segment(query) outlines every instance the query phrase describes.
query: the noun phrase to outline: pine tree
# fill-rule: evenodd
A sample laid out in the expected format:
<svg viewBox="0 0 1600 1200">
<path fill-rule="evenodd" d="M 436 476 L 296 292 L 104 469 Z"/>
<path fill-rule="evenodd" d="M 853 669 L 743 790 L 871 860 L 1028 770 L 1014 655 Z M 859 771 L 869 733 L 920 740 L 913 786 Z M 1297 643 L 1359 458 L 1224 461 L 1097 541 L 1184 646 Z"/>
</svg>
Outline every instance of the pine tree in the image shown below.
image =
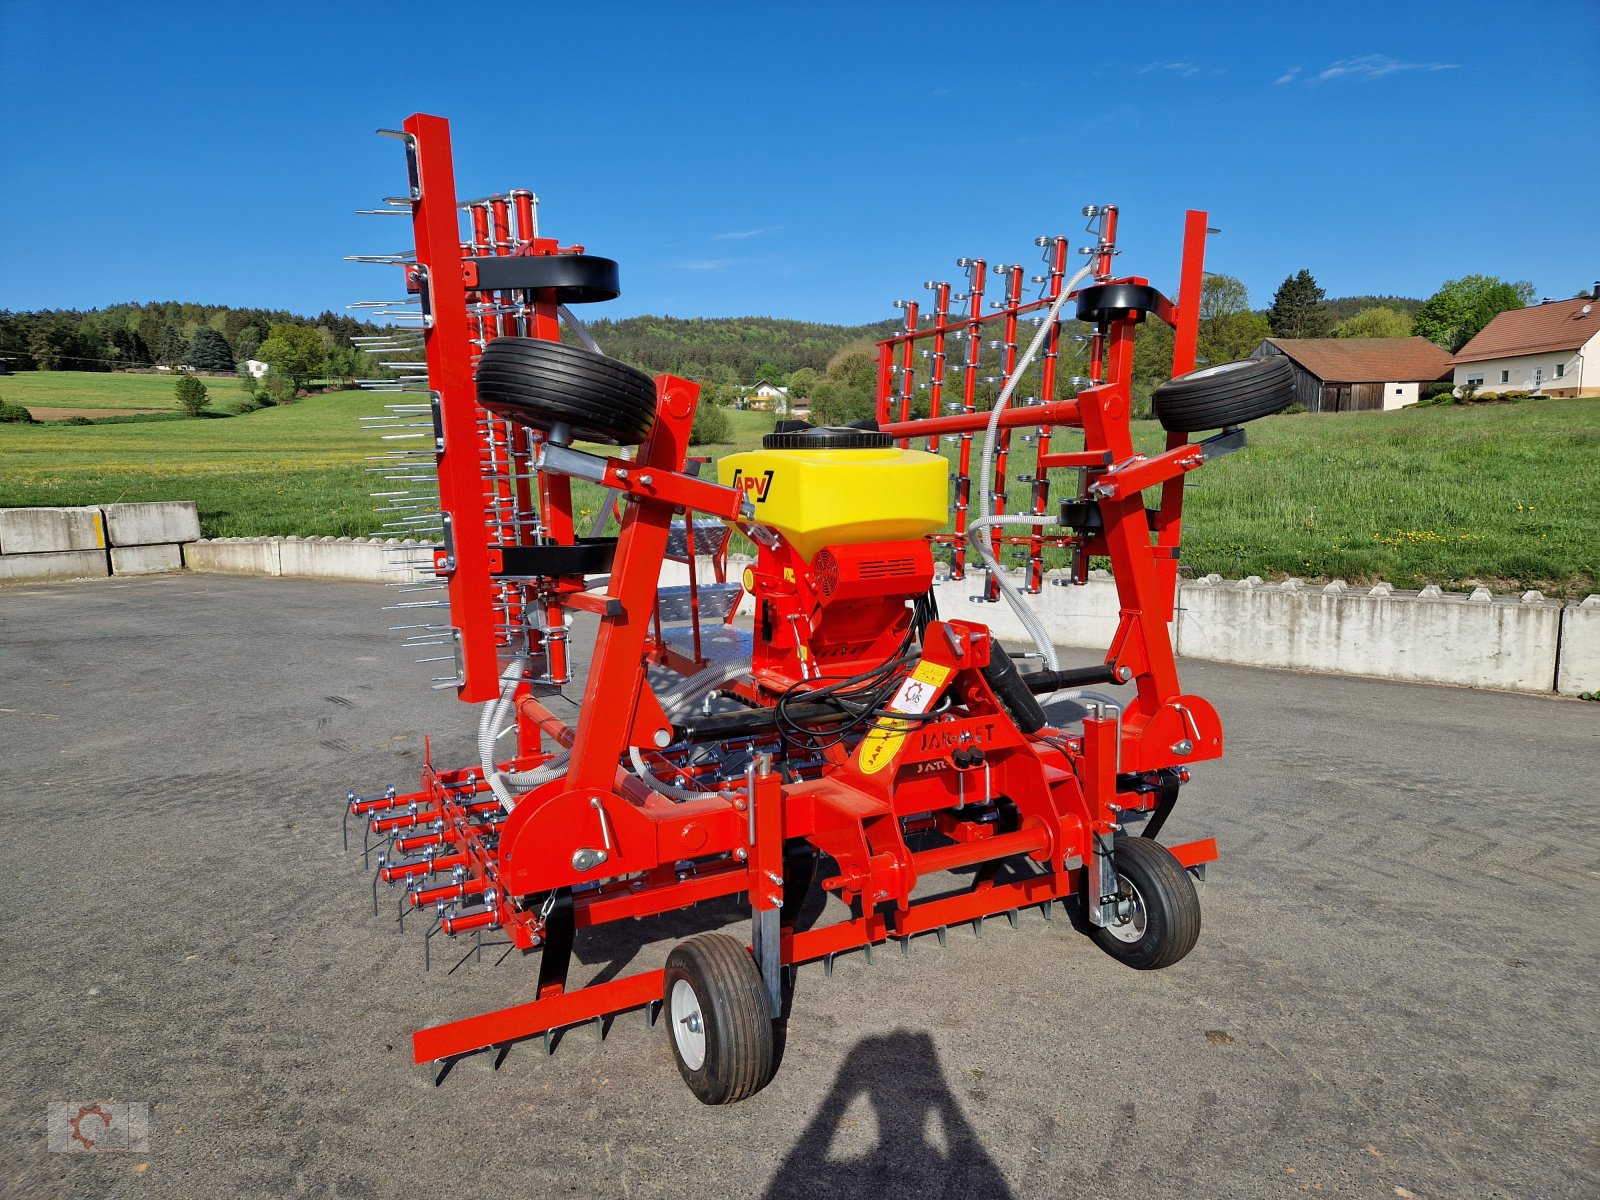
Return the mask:
<svg viewBox="0 0 1600 1200">
<path fill-rule="evenodd" d="M 175 369 L 184 359 L 187 349 L 187 343 L 180 331 L 174 324 L 169 322 L 162 325 L 156 344 L 155 357 L 160 364 Z"/>
<path fill-rule="evenodd" d="M 199 417 L 209 403 L 206 387 L 200 380 L 190 375 L 182 375 L 175 382 L 175 393 L 179 409 L 189 417 Z"/>
<path fill-rule="evenodd" d="M 201 326 L 196 331 L 189 345 L 186 357 L 187 365 L 196 370 L 218 372 L 231 372 L 234 367 L 233 353 L 222 333 L 208 326 Z"/>
<path fill-rule="evenodd" d="M 1326 336 L 1328 329 L 1328 320 L 1320 305 L 1326 294 L 1307 269 L 1302 269 L 1297 273 L 1286 278 L 1275 294 L 1267 316 L 1272 335 L 1281 338 L 1314 338 Z"/>
</svg>

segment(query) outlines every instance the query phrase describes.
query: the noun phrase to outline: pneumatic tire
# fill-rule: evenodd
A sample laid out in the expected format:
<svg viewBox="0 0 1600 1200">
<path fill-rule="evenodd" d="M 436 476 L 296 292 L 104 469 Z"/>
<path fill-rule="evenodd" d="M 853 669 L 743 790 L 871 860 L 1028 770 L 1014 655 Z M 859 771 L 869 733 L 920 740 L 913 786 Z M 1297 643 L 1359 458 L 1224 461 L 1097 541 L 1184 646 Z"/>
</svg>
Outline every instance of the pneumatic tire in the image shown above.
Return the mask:
<svg viewBox="0 0 1600 1200">
<path fill-rule="evenodd" d="M 1153 410 L 1163 428 L 1173 432 L 1193 432 L 1231 426 L 1281 411 L 1296 399 L 1292 368 L 1286 355 L 1274 355 L 1267 358 L 1245 360 L 1206 367 L 1173 379 L 1157 387 L 1153 396 Z"/>
<path fill-rule="evenodd" d="M 670 1046 L 683 1079 L 700 1102 L 711 1105 L 731 1104 L 755 1094 L 769 1081 L 775 1066 L 774 1018 L 768 993 L 759 971 L 743 945 L 724 933 L 702 934 L 677 945 L 669 955 L 664 974 L 663 1012 Z"/>
<path fill-rule="evenodd" d="M 634 367 L 582 348 L 540 339 L 499 336 L 488 343 L 479 359 L 476 376 L 479 403 L 489 411 L 524 426 L 548 432 L 557 424 L 569 426 L 576 439 L 633 446 L 647 439 L 654 425 L 657 390 L 652 379 Z"/>
<path fill-rule="evenodd" d="M 1161 969 L 1182 960 L 1195 946 L 1201 927 L 1200 903 L 1191 877 L 1169 850 L 1152 840 L 1138 837 L 1117 838 L 1114 845 L 1114 862 L 1122 892 L 1132 899 L 1131 911 L 1119 924 L 1092 927 L 1091 936 L 1109 954 L 1133 968 L 1146 970 Z"/>
</svg>

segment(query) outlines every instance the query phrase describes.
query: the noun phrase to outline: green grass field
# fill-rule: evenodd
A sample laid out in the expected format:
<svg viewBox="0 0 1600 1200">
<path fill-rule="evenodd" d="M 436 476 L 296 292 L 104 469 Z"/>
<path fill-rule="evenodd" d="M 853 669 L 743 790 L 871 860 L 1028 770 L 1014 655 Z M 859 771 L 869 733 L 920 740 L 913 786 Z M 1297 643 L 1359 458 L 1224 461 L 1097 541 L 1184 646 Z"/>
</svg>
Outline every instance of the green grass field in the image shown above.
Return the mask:
<svg viewBox="0 0 1600 1200">
<path fill-rule="evenodd" d="M 1590 399 L 1419 409 L 1390 413 L 1279 416 L 1252 423 L 1249 448 L 1192 473 L 1186 504 L 1184 559 L 1187 572 L 1372 582 L 1381 578 L 1405 588 L 1431 583 L 1458 590 L 1480 582 L 1506 592 L 1536 587 L 1553 596 L 1584 595 L 1600 580 L 1600 401 Z M 343 391 L 225 419 L 79 427 L 0 426 L 0 506 L 90 504 L 163 499 L 196 499 L 206 536 L 376 534 L 379 524 L 366 493 L 382 488 L 362 468 L 384 446 L 357 428 L 357 417 L 381 412 L 382 397 Z M 716 455 L 755 446 L 771 422 L 768 414 L 732 412 L 733 445 L 698 449 Z M 51 384 L 86 379 L 96 407 L 110 408 L 108 381 L 134 381 L 132 397 L 153 377 L 55 374 Z M 1162 434 L 1152 422 L 1136 425 L 1141 449 L 1158 450 Z M 1031 447 L 1013 456 L 1013 473 L 1028 473 Z M 0 395 L 22 401 L 13 385 L 20 376 L 0 378 Z M 579 507 L 593 507 L 595 495 L 580 490 Z M 1013 508 L 1026 490 L 1015 487 Z"/>
<path fill-rule="evenodd" d="M 174 375 L 28 371 L 0 377 L 0 398 L 29 408 L 175 411 Z M 213 407 L 228 405 L 244 397 L 234 377 L 216 377 L 200 376 L 207 388 Z"/>
</svg>

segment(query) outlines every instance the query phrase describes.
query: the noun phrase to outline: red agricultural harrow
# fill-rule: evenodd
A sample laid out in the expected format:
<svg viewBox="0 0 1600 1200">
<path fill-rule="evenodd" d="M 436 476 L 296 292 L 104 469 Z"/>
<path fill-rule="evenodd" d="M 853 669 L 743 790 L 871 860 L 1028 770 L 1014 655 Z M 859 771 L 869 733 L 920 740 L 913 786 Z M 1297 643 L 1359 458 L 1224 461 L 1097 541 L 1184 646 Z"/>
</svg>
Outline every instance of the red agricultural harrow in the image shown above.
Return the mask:
<svg viewBox="0 0 1600 1200">
<path fill-rule="evenodd" d="M 969 262 L 966 294 L 935 282 L 931 322 L 905 304 L 905 330 L 881 345 L 878 420 L 849 428 L 784 427 L 757 450 L 723 457 L 712 483 L 687 454 L 698 385 L 669 375 L 653 379 L 601 353 L 569 307 L 618 295 L 617 264 L 539 235 L 531 192 L 458 202 L 446 121 L 416 114 L 403 125 L 410 189 L 375 211 L 411 217 L 416 250 L 364 258 L 403 270 L 408 300 L 366 306 L 412 328 L 369 343 L 398 377 L 368 383 L 398 395 L 380 424 L 400 446 L 375 460 L 400 531 L 436 530 L 440 545 L 422 565 L 445 595 L 405 602 L 409 640 L 455 668 L 434 681 L 481 706 L 478 763 L 447 771 L 425 764 L 419 791 L 348 798 L 382 883 L 403 887 L 398 909 L 431 918 L 427 937 L 495 931 L 539 959 L 537 983 L 526 1003 L 417 1031 L 414 1058 L 443 1072 L 458 1056 L 508 1045 L 631 1009 L 664 1014 L 680 1073 L 705 1103 L 737 1101 L 763 1086 L 774 1069 L 774 1029 L 794 967 L 849 952 L 1004 915 L 1079 898 L 1095 941 L 1135 968 L 1164 968 L 1189 953 L 1200 929 L 1192 871 L 1217 857 L 1211 838 L 1166 848 L 1156 841 L 1192 765 L 1222 754 L 1222 729 L 1212 705 L 1180 688 L 1170 642 L 1185 474 L 1244 441 L 1235 425 L 1289 403 L 1285 360 L 1193 371 L 1206 216 L 1190 212 L 1176 303 L 1137 277 L 1112 277 L 1116 208 L 1092 208 L 1088 265 L 1069 279 L 1067 240 L 1045 237 L 1041 296 L 1023 300 L 1023 267 Z M 1060 548 L 1080 582 L 1092 555 L 1111 559 L 1122 610 L 1103 662 L 1066 668 L 997 559 L 1008 548 L 1024 555 L 1024 588 L 1037 592 L 1049 548 Z M 580 986 L 568 977 L 579 930 L 745 897 L 751 939 L 706 932 L 674 945 L 662 967 Z M 986 595 L 1015 603 L 1045 666 L 1025 673 L 979 621 L 939 615 L 933 602 L 936 546 L 959 577 L 973 553 L 988 572 Z M 1130 376 L 1136 327 L 1151 317 L 1176 328 L 1175 379 L 1156 395 L 1168 448 L 1139 454 L 1130 437 Z M 577 612 L 597 626 L 575 722 L 559 719 L 550 697 L 577 674 L 567 640 Z M 1007 513 L 1005 475 L 1012 434 L 1033 439 L 1029 504 Z M 1085 377 L 1058 381 L 1066 304 L 1087 328 Z M 722 574 L 734 529 L 756 549 L 741 581 Z M 814 887 L 841 902 L 816 924 L 794 919 Z M 1071 497 L 1049 510 L 1049 479 L 1074 475 Z M 1049 695 L 1077 701 L 1058 725 L 1039 702 Z M 662 563 L 681 561 L 688 584 L 662 587 Z M 747 594 L 755 612 L 748 632 L 727 622 Z M 595 494 L 601 519 L 579 530 L 582 496 Z M 984 311 L 985 274 L 1003 280 L 1001 298 Z M 929 452 L 953 437 L 955 463 Z M 702 581 L 696 561 L 709 554 L 716 574 Z M 1126 688 L 1121 701 L 1085 688 Z"/>
</svg>

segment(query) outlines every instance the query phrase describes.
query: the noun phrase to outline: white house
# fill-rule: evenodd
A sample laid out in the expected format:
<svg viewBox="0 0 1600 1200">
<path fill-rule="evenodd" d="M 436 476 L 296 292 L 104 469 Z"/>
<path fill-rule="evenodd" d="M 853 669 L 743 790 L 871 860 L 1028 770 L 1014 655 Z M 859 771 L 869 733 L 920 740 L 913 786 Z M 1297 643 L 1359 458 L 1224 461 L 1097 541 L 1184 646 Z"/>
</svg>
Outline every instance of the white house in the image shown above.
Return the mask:
<svg viewBox="0 0 1600 1200">
<path fill-rule="evenodd" d="M 1450 360 L 1454 383 L 1458 388 L 1475 383 L 1480 394 L 1517 390 L 1549 396 L 1600 396 L 1600 302 L 1580 298 L 1551 302 L 1498 314 Z"/>
<path fill-rule="evenodd" d="M 788 400 L 789 391 L 788 387 L 779 387 L 762 378 L 747 395 L 746 403 L 751 409 L 787 414 L 790 407 Z"/>
</svg>

